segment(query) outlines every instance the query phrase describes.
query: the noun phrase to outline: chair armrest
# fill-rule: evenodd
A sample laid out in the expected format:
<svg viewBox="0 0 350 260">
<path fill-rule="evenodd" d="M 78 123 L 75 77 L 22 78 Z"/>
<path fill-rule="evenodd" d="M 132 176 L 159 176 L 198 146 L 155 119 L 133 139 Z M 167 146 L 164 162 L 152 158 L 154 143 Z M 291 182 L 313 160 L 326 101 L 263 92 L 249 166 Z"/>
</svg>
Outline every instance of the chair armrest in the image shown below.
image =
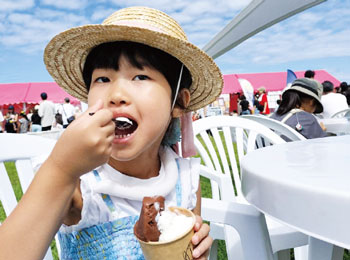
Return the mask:
<svg viewBox="0 0 350 260">
<path fill-rule="evenodd" d="M 200 167 L 200 175 L 209 179 L 212 181 L 214 181 L 218 184 L 220 191 L 221 199 L 227 201 L 235 201 L 235 195 L 231 177 L 226 174 L 216 171 L 206 166 L 202 165 Z"/>
<path fill-rule="evenodd" d="M 203 219 L 212 222 L 230 225 L 237 230 L 240 236 L 242 245 L 243 252 L 245 259 L 273 260 L 271 243 L 268 232 L 264 215 L 250 205 L 239 204 L 239 203 L 202 198 L 202 215 Z"/>
</svg>

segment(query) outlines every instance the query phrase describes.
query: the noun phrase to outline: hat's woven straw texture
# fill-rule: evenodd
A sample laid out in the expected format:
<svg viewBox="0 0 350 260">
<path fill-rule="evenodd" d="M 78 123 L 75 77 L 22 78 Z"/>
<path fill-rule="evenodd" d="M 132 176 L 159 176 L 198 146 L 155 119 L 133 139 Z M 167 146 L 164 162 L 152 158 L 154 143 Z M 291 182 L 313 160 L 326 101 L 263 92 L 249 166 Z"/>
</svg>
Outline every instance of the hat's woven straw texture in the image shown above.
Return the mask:
<svg viewBox="0 0 350 260">
<path fill-rule="evenodd" d="M 212 58 L 197 47 L 189 42 L 184 32 L 176 21 L 164 13 L 154 9 L 143 7 L 131 7 L 117 11 L 110 16 L 100 25 L 87 25 L 70 29 L 59 34 L 50 41 L 45 50 L 44 57 L 44 61 L 48 71 L 57 83 L 69 93 L 82 101 L 87 102 L 87 91 L 82 76 L 83 67 L 87 56 L 91 49 L 102 43 L 116 41 L 131 41 L 145 44 L 160 49 L 181 61 L 190 71 L 192 78 L 192 84 L 190 87 L 191 99 L 188 110 L 196 110 L 212 102 L 220 95 L 223 85 L 222 74 Z"/>
</svg>

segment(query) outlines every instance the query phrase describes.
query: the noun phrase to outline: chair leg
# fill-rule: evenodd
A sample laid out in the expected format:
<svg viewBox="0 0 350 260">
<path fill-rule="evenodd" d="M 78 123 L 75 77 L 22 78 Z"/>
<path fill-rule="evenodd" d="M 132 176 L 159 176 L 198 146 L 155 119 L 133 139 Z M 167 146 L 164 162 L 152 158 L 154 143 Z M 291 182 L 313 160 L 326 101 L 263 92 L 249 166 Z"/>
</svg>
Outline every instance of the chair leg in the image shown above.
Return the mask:
<svg viewBox="0 0 350 260">
<path fill-rule="evenodd" d="M 218 248 L 218 240 L 214 240 L 211 247 L 209 256 L 209 260 L 217 260 Z"/>
<path fill-rule="evenodd" d="M 332 260 L 342 260 L 344 255 L 344 248 L 338 247 L 339 246 L 334 246 L 332 256 Z"/>
<path fill-rule="evenodd" d="M 312 237 L 309 238 L 309 242 L 308 259 L 311 260 L 329 260 L 332 258 L 333 250 L 334 245 L 328 243 L 324 241 Z"/>
<path fill-rule="evenodd" d="M 308 260 L 308 245 L 304 245 L 306 246 L 302 246 L 295 248 L 294 249 L 294 254 L 295 260 Z"/>
</svg>

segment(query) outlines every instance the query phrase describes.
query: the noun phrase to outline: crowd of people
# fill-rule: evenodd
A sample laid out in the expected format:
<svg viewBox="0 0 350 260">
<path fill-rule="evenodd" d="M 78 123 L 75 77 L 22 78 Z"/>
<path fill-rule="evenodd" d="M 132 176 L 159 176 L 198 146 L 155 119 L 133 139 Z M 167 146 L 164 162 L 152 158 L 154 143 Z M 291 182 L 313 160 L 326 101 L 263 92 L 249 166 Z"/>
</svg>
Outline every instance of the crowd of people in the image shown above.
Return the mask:
<svg viewBox="0 0 350 260">
<path fill-rule="evenodd" d="M 0 110 L 0 132 L 13 133 L 21 133 L 34 132 L 47 131 L 55 129 L 64 129 L 74 120 L 76 115 L 81 112 L 79 107 L 75 107 L 70 103 L 70 99 L 66 97 L 63 104 L 56 104 L 49 100 L 48 99 L 48 94 L 44 92 L 40 95 L 42 100 L 40 104 L 36 105 L 27 112 L 25 111 L 15 112 L 15 108 L 14 105 L 9 105 L 6 113 L 3 114 Z"/>
<path fill-rule="evenodd" d="M 240 115 L 255 114 L 260 114 L 268 116 L 284 123 L 295 129 L 307 138 L 314 138 L 328 136 L 326 129 L 322 123 L 321 124 L 315 114 L 320 118 L 330 118 L 336 113 L 350 108 L 350 90 L 349 86 L 346 82 L 342 82 L 339 86 L 335 87 L 331 81 L 326 80 L 321 83 L 315 79 L 315 73 L 312 69 L 304 72 L 304 78 L 296 79 L 289 88 L 285 89 L 280 100 L 277 101 L 277 107 L 271 115 L 268 103 L 266 89 L 262 87 L 258 89 L 251 106 L 244 95 L 240 96 L 239 100 L 240 110 Z"/>
</svg>

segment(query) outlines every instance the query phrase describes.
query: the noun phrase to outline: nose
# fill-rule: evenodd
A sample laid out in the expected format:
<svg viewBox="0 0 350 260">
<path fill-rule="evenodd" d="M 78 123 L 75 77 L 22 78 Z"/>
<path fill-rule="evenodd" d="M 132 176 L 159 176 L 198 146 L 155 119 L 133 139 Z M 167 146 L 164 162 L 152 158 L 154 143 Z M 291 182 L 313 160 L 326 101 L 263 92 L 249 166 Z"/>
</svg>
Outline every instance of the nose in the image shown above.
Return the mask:
<svg viewBox="0 0 350 260">
<path fill-rule="evenodd" d="M 107 100 L 108 98 L 108 105 L 111 106 L 115 106 L 126 105 L 130 103 L 130 100 L 127 88 L 122 82 L 118 81 L 111 85 L 107 94 L 108 95 Z"/>
</svg>

